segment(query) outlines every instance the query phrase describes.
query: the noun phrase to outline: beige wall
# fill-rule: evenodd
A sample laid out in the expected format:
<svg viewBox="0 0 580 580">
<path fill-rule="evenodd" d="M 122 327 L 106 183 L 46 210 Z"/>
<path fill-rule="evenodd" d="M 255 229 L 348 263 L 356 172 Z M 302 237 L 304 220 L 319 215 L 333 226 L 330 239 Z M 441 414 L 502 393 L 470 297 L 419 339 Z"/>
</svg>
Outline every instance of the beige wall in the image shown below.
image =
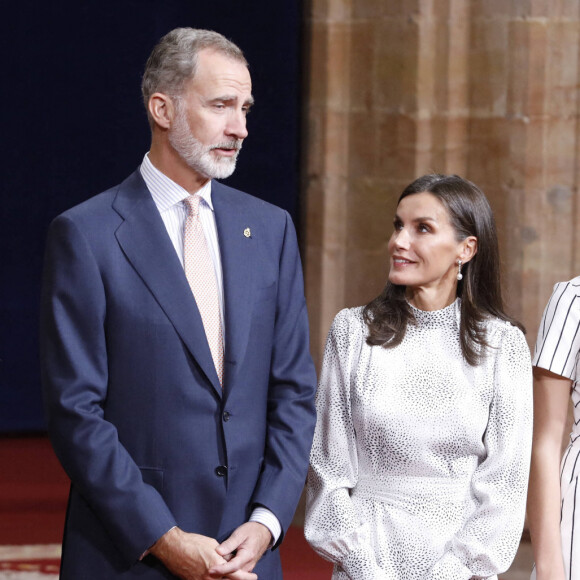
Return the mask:
<svg viewBox="0 0 580 580">
<path fill-rule="evenodd" d="M 403 187 L 419 175 L 429 172 L 459 173 L 481 186 L 491 201 L 499 227 L 506 296 L 510 311 L 527 325 L 530 344 L 534 340 L 541 312 L 554 282 L 580 274 L 580 206 L 578 189 L 579 141 L 580 0 L 312 0 L 306 16 L 308 85 L 305 96 L 303 203 L 303 248 L 307 296 L 312 328 L 312 349 L 317 363 L 332 317 L 343 307 L 366 303 L 382 290 L 388 270 L 387 247 L 396 200 Z"/>
</svg>

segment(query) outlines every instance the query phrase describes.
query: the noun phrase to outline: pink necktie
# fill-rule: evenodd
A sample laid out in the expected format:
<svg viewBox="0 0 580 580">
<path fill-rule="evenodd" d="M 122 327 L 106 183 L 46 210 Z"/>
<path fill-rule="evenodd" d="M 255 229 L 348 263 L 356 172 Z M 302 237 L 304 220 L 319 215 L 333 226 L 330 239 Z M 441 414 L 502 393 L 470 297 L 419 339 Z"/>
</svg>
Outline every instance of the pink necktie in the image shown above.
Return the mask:
<svg viewBox="0 0 580 580">
<path fill-rule="evenodd" d="M 185 222 L 184 241 L 184 265 L 185 273 L 199 310 L 220 384 L 223 384 L 224 351 L 223 338 L 217 282 L 214 268 L 198 213 L 201 198 L 199 194 L 194 194 L 183 200 L 188 209 L 188 215 Z"/>
</svg>

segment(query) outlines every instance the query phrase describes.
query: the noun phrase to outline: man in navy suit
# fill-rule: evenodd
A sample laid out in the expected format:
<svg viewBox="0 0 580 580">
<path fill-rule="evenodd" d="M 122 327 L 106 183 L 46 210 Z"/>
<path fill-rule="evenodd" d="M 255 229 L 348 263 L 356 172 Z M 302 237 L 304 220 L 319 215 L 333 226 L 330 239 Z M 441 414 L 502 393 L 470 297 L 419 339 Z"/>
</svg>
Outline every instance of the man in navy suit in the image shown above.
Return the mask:
<svg viewBox="0 0 580 580">
<path fill-rule="evenodd" d="M 42 370 L 50 437 L 72 482 L 64 534 L 61 576 L 64 580 L 130 578 L 274 580 L 282 577 L 277 548 L 291 520 L 304 483 L 315 419 L 313 404 L 315 376 L 309 351 L 308 328 L 300 262 L 294 228 L 287 212 L 213 180 L 231 175 L 246 133 L 246 115 L 253 101 L 247 62 L 239 49 L 216 32 L 177 28 L 159 41 L 147 63 L 142 89 L 152 132 L 151 148 L 139 168 L 122 183 L 61 214 L 51 225 L 47 247 L 42 305 Z"/>
</svg>

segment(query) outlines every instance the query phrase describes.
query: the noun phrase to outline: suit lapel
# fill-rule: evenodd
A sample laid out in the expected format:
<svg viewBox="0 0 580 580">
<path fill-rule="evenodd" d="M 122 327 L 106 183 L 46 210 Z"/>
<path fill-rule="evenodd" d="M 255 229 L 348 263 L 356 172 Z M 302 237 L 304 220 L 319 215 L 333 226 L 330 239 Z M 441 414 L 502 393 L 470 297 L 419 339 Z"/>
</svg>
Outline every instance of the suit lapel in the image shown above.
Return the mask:
<svg viewBox="0 0 580 580">
<path fill-rule="evenodd" d="M 255 282 L 255 269 L 257 265 L 257 239 L 252 235 L 253 227 L 252 216 L 248 214 L 247 208 L 241 202 L 240 198 L 215 180 L 212 184 L 212 196 L 218 232 L 224 285 L 226 340 L 226 363 L 225 386 L 230 385 L 245 355 L 251 323 L 253 304 L 253 290 Z"/>
<path fill-rule="evenodd" d="M 149 289 L 173 325 L 188 349 L 220 397 L 222 393 L 200 315 L 183 270 L 156 206 L 139 172 L 138 170 L 120 185 L 113 207 L 125 219 L 116 232 L 117 240 L 126 256 Z"/>
</svg>

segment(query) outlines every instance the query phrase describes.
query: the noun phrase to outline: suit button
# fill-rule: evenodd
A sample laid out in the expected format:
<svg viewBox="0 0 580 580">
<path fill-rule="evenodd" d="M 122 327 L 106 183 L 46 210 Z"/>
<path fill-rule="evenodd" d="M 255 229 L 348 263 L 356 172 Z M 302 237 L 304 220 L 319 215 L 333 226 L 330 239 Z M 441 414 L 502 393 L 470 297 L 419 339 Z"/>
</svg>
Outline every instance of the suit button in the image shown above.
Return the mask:
<svg viewBox="0 0 580 580">
<path fill-rule="evenodd" d="M 227 466 L 218 466 L 215 470 L 216 475 L 219 477 L 224 477 L 227 473 Z"/>
<path fill-rule="evenodd" d="M 225 411 L 223 413 L 223 421 L 225 422 L 229 421 L 229 420 L 231 416 L 229 412 Z"/>
</svg>

